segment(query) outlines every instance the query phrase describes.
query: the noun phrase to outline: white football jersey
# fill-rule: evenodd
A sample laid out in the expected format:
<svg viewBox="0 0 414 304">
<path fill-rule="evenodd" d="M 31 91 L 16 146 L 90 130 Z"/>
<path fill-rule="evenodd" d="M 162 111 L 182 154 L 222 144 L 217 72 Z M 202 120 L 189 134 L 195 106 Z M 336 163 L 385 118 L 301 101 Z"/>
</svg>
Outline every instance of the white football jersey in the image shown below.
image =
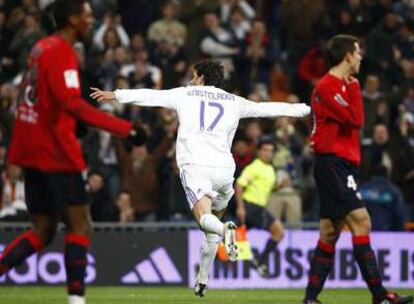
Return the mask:
<svg viewBox="0 0 414 304">
<path fill-rule="evenodd" d="M 176 150 L 177 163 L 179 167 L 185 164 L 194 164 L 213 167 L 235 167 L 231 151 L 232 142 L 240 119 L 251 117 L 267 117 L 282 116 L 301 117 L 309 114 L 310 108 L 304 104 L 293 104 L 278 102 L 268 102 L 256 103 L 212 86 L 188 86 L 165 90 L 140 89 L 132 90 L 115 90 L 116 100 L 121 103 L 132 103 L 142 106 L 159 106 L 176 110 L 179 122 Z"/>
</svg>

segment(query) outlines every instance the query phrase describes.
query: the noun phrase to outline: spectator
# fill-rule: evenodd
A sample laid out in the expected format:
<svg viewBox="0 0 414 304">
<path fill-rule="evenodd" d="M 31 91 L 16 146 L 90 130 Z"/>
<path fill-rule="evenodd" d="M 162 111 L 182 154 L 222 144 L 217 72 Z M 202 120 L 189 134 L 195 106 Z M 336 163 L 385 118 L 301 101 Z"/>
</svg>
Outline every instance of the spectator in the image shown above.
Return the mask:
<svg viewBox="0 0 414 304">
<path fill-rule="evenodd" d="M 402 71 L 397 61 L 398 59 L 399 53 L 396 48 L 397 37 L 399 26 L 398 17 L 393 11 L 388 11 L 385 16 L 383 21 L 369 33 L 367 41 L 367 63 L 371 71 L 373 71 L 379 74 L 381 78 L 387 80 L 391 86 L 398 85 L 401 81 L 403 76 Z"/>
<path fill-rule="evenodd" d="M 270 99 L 272 100 L 286 102 L 292 94 L 290 86 L 290 80 L 287 74 L 283 69 L 280 63 L 275 63 L 271 72 L 271 76 L 270 95 Z"/>
<path fill-rule="evenodd" d="M 387 125 L 379 124 L 374 126 L 372 138 L 372 143 L 368 146 L 363 149 L 363 159 L 361 171 L 362 171 L 362 179 L 366 181 L 370 178 L 370 173 L 373 167 L 377 164 L 381 164 L 385 166 L 392 176 L 392 173 L 394 164 L 391 157 L 388 144 L 389 142 L 389 131 Z"/>
<path fill-rule="evenodd" d="M 200 41 L 200 34 L 203 29 L 203 16 L 208 12 L 212 12 L 218 9 L 219 4 L 218 1 L 200 0 L 180 0 L 181 6 L 181 18 L 186 25 L 188 31 L 185 46 L 188 57 L 191 62 L 199 59 Z"/>
<path fill-rule="evenodd" d="M 162 74 L 160 69 L 156 66 L 151 64 L 148 59 L 148 52 L 144 49 L 143 49 L 136 52 L 134 56 L 135 60 L 131 63 L 123 66 L 120 72 L 120 74 L 128 79 L 131 88 L 149 88 L 160 89 L 162 86 Z"/>
<path fill-rule="evenodd" d="M 183 77 L 187 67 L 187 60 L 184 48 L 174 41 L 168 40 L 160 40 L 157 45 L 153 52 L 153 58 L 152 62 L 163 71 L 162 76 L 162 89 L 170 89 L 179 86 L 181 78 Z"/>
<path fill-rule="evenodd" d="M 403 136 L 404 132 L 403 128 L 395 133 L 390 137 L 389 135 L 388 128 L 384 124 L 379 124 L 374 127 L 373 138 L 373 143 L 363 150 L 363 159 L 362 166 L 363 180 L 367 181 L 370 177 L 369 174 L 376 165 L 381 164 L 387 168 L 391 181 L 399 187 L 403 193 L 406 203 L 410 205 L 414 203 L 413 187 L 414 185 L 414 153 L 406 137 Z M 403 122 L 400 127 L 404 126 Z"/>
<path fill-rule="evenodd" d="M 0 175 L 5 170 L 6 166 L 6 154 L 7 150 L 4 141 L 0 140 Z M 0 187 L 1 190 L 3 188 L 1 187 Z"/>
<path fill-rule="evenodd" d="M 160 192 L 159 187 L 160 184 L 157 172 L 157 165 L 160 158 L 164 153 L 170 149 L 174 139 L 166 137 L 164 137 L 161 144 L 153 151 L 149 152 L 147 146 L 138 147 L 134 147 L 129 155 L 122 145 L 119 148 L 120 154 L 121 176 L 122 183 L 121 188 L 127 190 L 131 195 L 132 205 L 136 213 L 136 219 L 140 221 L 152 221 L 156 220 L 157 213 L 160 202 L 159 200 Z"/>
<path fill-rule="evenodd" d="M 18 91 L 16 87 L 11 84 L 13 83 L 4 82 L 6 83 L 0 84 L 0 141 L 5 141 L 6 144 L 9 140 L 11 135 L 13 123 L 14 116 L 13 112 L 16 104 Z"/>
<path fill-rule="evenodd" d="M 290 119 L 286 117 L 281 117 L 276 120 L 274 124 L 276 143 L 276 152 L 273 160 L 273 164 L 276 169 L 281 169 L 288 170 L 291 174 L 298 166 L 296 163 L 298 158 L 302 157 L 303 147 L 303 141 L 296 130 L 294 125 Z M 298 185 L 297 180 L 295 180 L 295 185 Z"/>
<path fill-rule="evenodd" d="M 367 182 L 361 185 L 360 190 L 363 200 L 371 217 L 372 229 L 374 231 L 399 231 L 404 230 L 404 200 L 401 191 L 394 185 L 390 181 L 388 177 L 387 168 L 381 164 L 373 167 L 371 174 L 372 178 Z"/>
<path fill-rule="evenodd" d="M 361 34 L 365 31 L 365 28 L 355 20 L 355 17 L 358 17 L 353 15 L 351 10 L 347 8 L 342 8 L 339 12 L 337 18 L 337 22 L 335 26 L 336 32 L 337 33 L 347 34 L 359 36 Z"/>
<path fill-rule="evenodd" d="M 306 94 L 306 96 L 310 96 L 313 88 L 317 80 L 322 77 L 325 73 L 327 69 L 325 58 L 324 49 L 326 41 L 320 41 L 309 49 L 301 59 L 298 65 L 298 75 L 300 79 L 304 82 L 304 87 Z"/>
<path fill-rule="evenodd" d="M 275 51 L 269 39 L 265 25 L 263 21 L 257 19 L 252 22 L 250 33 L 246 37 L 241 47 L 242 64 L 239 65 L 240 84 L 242 91 L 242 95 L 246 93 L 246 89 L 250 91 L 252 87 L 251 84 L 259 82 L 265 84 L 268 88 L 270 85 L 270 74 L 273 62 L 276 57 Z"/>
<path fill-rule="evenodd" d="M 410 113 L 401 113 L 401 114 L 398 120 L 398 130 L 394 139 L 397 149 L 399 158 L 397 161 L 399 164 L 394 173 L 395 182 L 402 192 L 407 205 L 407 209 L 411 209 L 411 213 L 408 218 L 412 221 L 414 220 L 414 163 L 413 159 L 414 155 L 414 116 Z"/>
<path fill-rule="evenodd" d="M 19 167 L 12 165 L 8 165 L 5 172 L 1 175 L 2 181 L 0 208 L 0 221 L 27 221 L 29 218 L 25 201 L 24 181 L 21 169 Z"/>
<path fill-rule="evenodd" d="M 107 200 L 114 201 L 120 190 L 120 173 L 119 160 L 116 141 L 116 137 L 103 130 L 93 129 L 84 137 L 82 141 L 86 160 L 92 170 L 97 170 L 104 179 L 104 184 L 106 189 Z M 115 115 L 115 107 L 110 104 L 104 104 L 99 108 L 103 111 L 111 115 Z"/>
<path fill-rule="evenodd" d="M 162 10 L 162 19 L 156 21 L 151 24 L 149 28 L 147 36 L 149 41 L 150 42 L 156 45 L 163 41 L 167 41 L 175 44 L 181 47 L 185 45 L 184 44 L 186 39 L 187 31 L 186 26 L 178 20 L 179 7 L 179 3 L 175 1 L 167 1 Z"/>
<path fill-rule="evenodd" d="M 409 86 L 406 91 L 404 98 L 403 96 L 402 105 L 404 106 L 404 110 L 414 115 L 414 86 Z"/>
<path fill-rule="evenodd" d="M 216 14 L 210 12 L 204 15 L 204 29 L 201 35 L 200 45 L 200 49 L 203 55 L 220 60 L 225 67 L 226 71 L 230 73 L 234 72 L 234 56 L 239 54 L 239 49 L 236 43 L 237 42 L 234 35 L 229 31 L 220 25 L 219 19 Z"/>
<path fill-rule="evenodd" d="M 394 6 L 394 11 L 405 20 L 408 20 L 412 18 L 413 14 L 414 7 L 414 3 L 410 0 L 402 0 L 400 1 L 395 1 Z"/>
<path fill-rule="evenodd" d="M 158 9 L 160 1 L 137 0 L 129 1 L 125 1 L 117 1 L 120 13 L 122 17 L 122 22 L 125 27 L 126 31 L 131 35 L 138 33 L 146 33 L 149 26 L 155 19 L 157 17 Z M 94 0 L 101 3 L 101 0 Z"/>
<path fill-rule="evenodd" d="M 254 158 L 254 150 L 251 149 L 251 144 L 250 144 L 248 139 L 244 137 L 239 137 L 234 140 L 232 151 L 236 166 L 235 174 L 235 178 L 239 177 L 242 171 L 247 165 L 251 163 Z"/>
<path fill-rule="evenodd" d="M 414 67 L 414 61 L 413 63 L 414 55 L 414 22 L 411 17 L 411 19 L 407 19 L 402 25 L 397 38 L 396 45 L 396 49 L 398 53 L 399 58 L 398 60 L 400 65 L 404 71 L 405 78 L 410 78 Z"/>
<path fill-rule="evenodd" d="M 349 12 L 352 18 L 353 28 L 352 32 L 358 36 L 364 35 L 365 29 L 372 26 L 372 19 L 367 8 L 368 5 L 362 0 L 347 0 L 345 5 L 342 7 Z"/>
<path fill-rule="evenodd" d="M 138 34 L 134 34 L 131 38 L 130 49 L 132 53 L 143 50 L 146 50 L 147 47 L 146 42 L 144 35 L 137 33 Z"/>
<path fill-rule="evenodd" d="M 91 203 L 90 207 L 92 220 L 98 222 L 103 222 L 111 220 L 111 214 L 113 210 L 112 201 L 110 196 L 105 185 L 105 181 L 103 175 L 97 171 L 90 171 L 87 182 L 87 188 Z"/>
<path fill-rule="evenodd" d="M 127 191 L 121 190 L 117 196 L 116 201 L 116 205 L 118 213 L 117 220 L 118 222 L 123 223 L 130 223 L 135 221 L 135 212 L 132 206 L 132 201 L 130 193 Z"/>
<path fill-rule="evenodd" d="M 248 20 L 252 20 L 255 16 L 255 12 L 251 5 L 247 1 L 243 0 L 220 0 L 220 19 L 221 23 L 226 24 L 228 24 L 231 19 L 233 12 L 238 11 Z"/>
<path fill-rule="evenodd" d="M 9 78 L 13 64 L 13 60 L 10 55 L 8 51 L 12 36 L 11 30 L 6 26 L 7 20 L 6 12 L 0 7 L 0 83 L 1 83 Z"/>
<path fill-rule="evenodd" d="M 236 38 L 239 42 L 243 41 L 250 30 L 251 29 L 250 20 L 246 18 L 243 12 L 239 7 L 235 7 L 231 12 L 229 26 L 230 29 L 233 33 Z"/>
<path fill-rule="evenodd" d="M 17 54 L 17 69 L 20 73 L 26 66 L 26 61 L 30 50 L 37 40 L 38 40 L 44 35 L 40 27 L 38 16 L 34 14 L 26 14 L 23 21 L 23 25 L 14 35 L 9 47 L 10 47 L 10 52 Z"/>
<path fill-rule="evenodd" d="M 285 36 L 284 39 L 285 48 L 288 50 L 287 54 L 287 60 L 286 62 L 291 70 L 288 72 L 291 76 L 295 75 L 293 67 L 296 67 L 298 61 L 305 53 L 313 39 L 314 33 L 312 29 L 312 25 L 325 6 L 324 2 L 328 2 L 321 0 L 302 0 L 300 1 L 283 1 L 280 7 L 280 17 L 282 21 L 283 31 Z M 292 86 L 293 89 L 296 86 Z"/>
<path fill-rule="evenodd" d="M 104 56 L 103 61 L 99 67 L 96 68 L 99 70 L 99 80 L 105 88 L 113 89 L 114 84 L 117 77 L 121 74 L 123 69 L 128 65 L 127 60 L 128 56 L 127 49 L 121 46 L 114 49 L 109 49 L 105 52 Z"/>
<path fill-rule="evenodd" d="M 103 22 L 94 35 L 93 40 L 94 45 L 100 50 L 104 51 L 112 49 L 113 50 L 118 47 L 122 46 L 128 49 L 130 42 L 129 37 L 124 29 L 121 24 L 121 15 L 114 16 L 109 13 L 107 13 L 104 18 Z"/>
<path fill-rule="evenodd" d="M 271 195 L 267 208 L 276 218 L 280 219 L 285 222 L 292 225 L 299 225 L 302 220 L 302 203 L 301 198 L 294 187 L 292 181 L 290 174 L 285 170 L 277 170 L 276 175 L 276 192 Z"/>
<path fill-rule="evenodd" d="M 255 151 L 257 145 L 259 141 L 259 139 L 263 133 L 262 129 L 258 121 L 256 120 L 252 120 L 247 122 L 247 124 L 245 128 L 245 134 L 246 138 L 250 144 L 250 151 Z"/>
<path fill-rule="evenodd" d="M 378 75 L 374 74 L 368 74 L 365 79 L 364 86 L 362 93 L 363 100 L 364 104 L 365 118 L 364 130 L 363 128 L 364 138 L 371 137 L 374 126 L 376 122 L 376 110 L 380 101 L 383 100 L 383 94 L 380 89 L 381 85 Z"/>
</svg>

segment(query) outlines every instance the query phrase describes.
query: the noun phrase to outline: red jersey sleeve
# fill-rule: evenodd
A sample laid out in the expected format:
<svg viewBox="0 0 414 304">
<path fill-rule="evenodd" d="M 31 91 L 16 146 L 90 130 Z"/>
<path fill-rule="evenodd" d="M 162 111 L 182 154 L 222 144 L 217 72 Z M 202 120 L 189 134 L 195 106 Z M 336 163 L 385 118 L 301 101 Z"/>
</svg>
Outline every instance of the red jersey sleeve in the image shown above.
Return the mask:
<svg viewBox="0 0 414 304">
<path fill-rule="evenodd" d="M 351 83 L 347 84 L 347 88 L 348 92 L 351 102 L 352 108 L 355 114 L 356 120 L 361 128 L 364 124 L 364 115 L 363 102 L 362 98 L 360 85 L 358 81 L 352 81 Z"/>
<path fill-rule="evenodd" d="M 325 83 L 319 86 L 317 92 L 320 98 L 320 100 L 324 105 L 324 112 L 325 116 L 341 124 L 359 128 L 363 126 L 363 114 L 362 101 L 359 84 L 355 81 L 348 84 L 347 89 L 348 94 L 341 93 L 340 90 L 335 90 L 335 86 L 330 85 L 329 83 Z"/>
<path fill-rule="evenodd" d="M 59 106 L 75 118 L 83 121 L 90 125 L 124 137 L 128 136 L 132 127 L 131 123 L 121 119 L 116 118 L 98 110 L 89 104 L 81 97 L 80 84 L 78 70 L 78 66 L 73 49 L 63 54 L 51 54 L 48 58 L 48 64 L 53 65 L 53 68 L 48 69 L 49 73 L 47 76 L 47 80 L 51 93 L 57 104 Z"/>
</svg>

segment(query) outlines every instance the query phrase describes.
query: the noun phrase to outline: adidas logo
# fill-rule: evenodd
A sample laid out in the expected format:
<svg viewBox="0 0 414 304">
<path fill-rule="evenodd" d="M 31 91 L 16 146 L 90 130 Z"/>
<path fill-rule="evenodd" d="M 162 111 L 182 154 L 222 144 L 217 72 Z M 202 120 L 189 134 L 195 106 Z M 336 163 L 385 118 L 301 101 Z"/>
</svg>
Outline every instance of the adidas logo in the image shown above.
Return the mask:
<svg viewBox="0 0 414 304">
<path fill-rule="evenodd" d="M 141 283 L 145 284 L 166 283 L 182 283 L 183 279 L 164 247 L 160 247 L 152 252 L 151 253 L 148 259 L 143 260 L 136 265 L 133 271 L 131 271 L 126 274 L 121 278 L 121 282 L 125 284 L 136 284 Z"/>
</svg>

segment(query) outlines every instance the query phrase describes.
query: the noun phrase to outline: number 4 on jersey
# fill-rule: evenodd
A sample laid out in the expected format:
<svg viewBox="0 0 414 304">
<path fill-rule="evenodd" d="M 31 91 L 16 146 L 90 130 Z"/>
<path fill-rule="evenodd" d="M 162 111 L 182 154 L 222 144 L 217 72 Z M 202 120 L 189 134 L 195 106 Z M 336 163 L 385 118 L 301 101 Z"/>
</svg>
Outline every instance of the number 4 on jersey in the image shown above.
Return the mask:
<svg viewBox="0 0 414 304">
<path fill-rule="evenodd" d="M 347 187 L 354 190 L 355 192 L 357 189 L 357 185 L 353 176 L 352 175 L 348 175 L 350 176 L 347 176 Z"/>
<path fill-rule="evenodd" d="M 224 114 L 224 110 L 223 106 L 219 103 L 213 102 L 208 102 L 208 107 L 210 108 L 214 108 L 218 109 L 217 115 L 213 121 L 207 129 L 207 131 L 212 131 L 216 126 L 223 115 Z M 206 102 L 202 101 L 201 100 L 200 109 L 200 130 L 204 130 L 205 128 L 205 116 L 206 106 Z"/>
</svg>

